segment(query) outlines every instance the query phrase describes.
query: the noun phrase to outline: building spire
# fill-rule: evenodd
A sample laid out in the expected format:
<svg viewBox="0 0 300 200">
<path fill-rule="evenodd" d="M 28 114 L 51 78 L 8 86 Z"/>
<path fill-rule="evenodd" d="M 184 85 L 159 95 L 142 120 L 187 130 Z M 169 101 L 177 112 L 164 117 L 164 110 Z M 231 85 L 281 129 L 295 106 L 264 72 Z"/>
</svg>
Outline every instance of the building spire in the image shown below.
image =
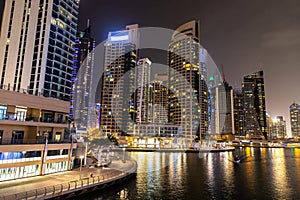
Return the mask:
<svg viewBox="0 0 300 200">
<path fill-rule="evenodd" d="M 223 82 L 226 82 L 224 70 L 223 64 L 221 64 L 221 70 L 222 74 Z"/>
<path fill-rule="evenodd" d="M 258 64 L 259 70 L 259 71 L 263 71 L 263 64 L 261 63 Z"/>
</svg>

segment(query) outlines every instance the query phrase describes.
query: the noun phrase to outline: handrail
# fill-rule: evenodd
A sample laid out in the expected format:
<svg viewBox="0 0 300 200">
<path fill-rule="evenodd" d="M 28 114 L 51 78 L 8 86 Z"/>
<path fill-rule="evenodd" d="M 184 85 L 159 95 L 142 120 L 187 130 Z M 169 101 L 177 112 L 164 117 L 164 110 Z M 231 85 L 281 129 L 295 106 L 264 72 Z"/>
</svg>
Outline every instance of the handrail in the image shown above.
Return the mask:
<svg viewBox="0 0 300 200">
<path fill-rule="evenodd" d="M 25 144 L 45 144 L 45 139 L 43 138 L 40 138 L 36 139 L 13 139 L 15 140 L 7 139 L 3 139 L 0 144 L 1 145 L 8 145 Z M 52 139 L 47 142 L 50 144 L 54 144 L 67 143 L 71 143 L 72 141 L 70 139 L 66 139 L 58 140 Z M 78 142 L 75 140 L 74 140 L 73 142 Z"/>
</svg>

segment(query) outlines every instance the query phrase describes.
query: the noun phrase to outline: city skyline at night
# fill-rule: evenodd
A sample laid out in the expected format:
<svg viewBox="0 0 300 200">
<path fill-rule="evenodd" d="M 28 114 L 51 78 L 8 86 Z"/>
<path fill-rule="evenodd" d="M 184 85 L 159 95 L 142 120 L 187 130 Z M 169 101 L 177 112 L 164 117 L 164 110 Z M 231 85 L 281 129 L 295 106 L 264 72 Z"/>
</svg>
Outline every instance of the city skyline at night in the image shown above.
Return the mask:
<svg viewBox="0 0 300 200">
<path fill-rule="evenodd" d="M 93 33 L 99 43 L 104 40 L 107 32 L 120 29 L 124 25 L 132 23 L 138 23 L 142 27 L 163 27 L 173 29 L 193 19 L 200 19 L 201 23 L 201 44 L 207 49 L 219 68 L 223 64 L 226 79 L 233 88 L 241 88 L 242 79 L 244 75 L 263 69 L 265 73 L 265 83 L 267 112 L 273 117 L 279 115 L 283 115 L 289 127 L 289 105 L 294 102 L 300 102 L 300 95 L 291 91 L 287 88 L 300 84 L 300 80 L 297 77 L 297 68 L 300 61 L 297 55 L 300 50 L 300 36 L 299 23 L 296 19 L 300 17 L 299 2 L 291 0 L 284 2 L 278 0 L 272 1 L 268 0 L 263 2 L 259 1 L 243 2 L 239 1 L 221 2 L 216 3 L 204 1 L 195 2 L 190 0 L 183 2 L 177 2 L 171 5 L 168 1 L 163 1 L 157 6 L 149 1 L 144 1 L 142 7 L 147 9 L 139 9 L 141 3 L 137 1 L 133 1 L 130 5 L 123 2 L 105 2 L 93 3 L 88 0 L 81 3 L 80 12 L 80 21 L 79 26 L 83 25 L 88 17 L 94 21 L 95 28 Z M 119 15 L 110 15 L 109 9 L 113 9 Z M 154 56 L 149 58 L 155 63 L 158 59 Z"/>
<path fill-rule="evenodd" d="M 300 38 L 300 0 L 255 0 L 251 1 L 231 0 L 207 1 L 203 0 L 165 1 L 156 2 L 151 0 L 137 1 L 47 0 L 0 0 L 0 105 L 0 199 L 127 199 L 300 199 L 300 97 L 299 88 Z"/>
</svg>

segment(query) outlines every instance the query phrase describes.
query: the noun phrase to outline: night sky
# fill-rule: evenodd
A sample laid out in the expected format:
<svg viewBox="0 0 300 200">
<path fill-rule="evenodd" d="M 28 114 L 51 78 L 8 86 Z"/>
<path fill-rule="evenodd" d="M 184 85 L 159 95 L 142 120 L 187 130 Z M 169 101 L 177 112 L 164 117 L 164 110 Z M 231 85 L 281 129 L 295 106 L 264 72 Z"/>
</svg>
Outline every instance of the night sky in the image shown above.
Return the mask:
<svg viewBox="0 0 300 200">
<path fill-rule="evenodd" d="M 263 69 L 265 73 L 265 83 L 267 107 L 267 112 L 273 117 L 282 114 L 287 122 L 289 134 L 289 107 L 294 101 L 300 103 L 300 96 L 299 92 L 300 80 L 299 76 L 300 72 L 300 0 L 253 0 L 249 1 L 243 0 L 187 0 L 181 1 L 163 0 L 159 1 L 149 0 L 136 0 L 126 1 L 116 0 L 112 1 L 102 0 L 81 0 L 79 17 L 80 23 L 79 28 L 83 29 L 86 25 L 87 18 L 91 18 L 92 30 L 92 34 L 96 39 L 96 43 L 100 43 L 106 38 L 109 31 L 123 30 L 126 24 L 138 23 L 142 27 L 162 27 L 171 29 L 175 29 L 182 24 L 194 19 L 200 19 L 201 25 L 201 43 L 208 51 L 219 68 L 223 64 L 226 80 L 235 88 L 240 88 L 243 76 L 250 73 Z"/>
</svg>

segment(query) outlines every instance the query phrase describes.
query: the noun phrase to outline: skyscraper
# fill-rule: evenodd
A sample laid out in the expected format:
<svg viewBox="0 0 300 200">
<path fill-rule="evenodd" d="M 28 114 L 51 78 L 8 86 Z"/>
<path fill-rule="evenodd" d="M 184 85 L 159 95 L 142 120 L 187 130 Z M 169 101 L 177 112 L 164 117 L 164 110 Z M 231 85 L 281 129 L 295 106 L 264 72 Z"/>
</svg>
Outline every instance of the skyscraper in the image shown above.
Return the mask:
<svg viewBox="0 0 300 200">
<path fill-rule="evenodd" d="M 71 76 L 72 78 L 74 52 L 73 45 L 76 37 L 78 17 L 79 0 L 70 0 L 66 1 L 52 0 L 41 0 L 37 1 L 29 0 L 20 1 L 12 0 L 6 0 L 5 5 L 1 30 L 0 46 L 4 47 L 0 49 L 0 83 L 1 87 L 6 87 L 12 90 L 26 92 L 37 95 L 42 95 L 48 97 L 52 97 L 64 100 L 70 100 L 70 93 L 72 85 Z"/>
<path fill-rule="evenodd" d="M 272 132 L 271 136 L 272 138 L 270 139 L 282 139 L 286 138 L 286 122 L 283 118 L 283 116 L 277 116 L 275 117 L 277 118 L 273 119 L 272 128 Z"/>
<path fill-rule="evenodd" d="M 88 20 L 87 28 L 83 31 L 79 31 L 77 34 L 77 38 L 75 41 L 75 54 L 73 75 L 72 79 L 73 83 L 72 97 L 71 102 L 71 111 L 70 116 L 74 115 L 74 118 L 77 130 L 86 132 L 88 129 L 97 127 L 97 118 L 95 108 L 95 99 L 92 99 L 93 70 L 94 66 L 94 58 L 95 40 L 91 36 L 91 27 Z"/>
<path fill-rule="evenodd" d="M 244 100 L 242 90 L 238 89 L 235 89 L 233 94 L 234 94 L 233 98 L 234 104 L 234 119 L 235 135 L 239 137 L 245 137 L 244 124 L 245 124 L 244 117 Z"/>
<path fill-rule="evenodd" d="M 182 142 L 186 145 L 190 145 L 196 136 L 198 137 L 203 134 L 207 133 L 208 127 L 208 118 L 206 74 L 206 63 L 201 61 L 200 57 L 205 58 L 207 53 L 205 49 L 200 49 L 200 22 L 194 20 L 182 25 L 178 28 L 176 30 L 172 36 L 171 42 L 169 46 L 168 63 L 170 67 L 169 74 L 169 84 L 170 96 L 170 113 L 169 122 L 181 126 L 182 132 L 179 134 L 182 134 Z M 179 103 L 174 103 L 179 100 Z"/>
<path fill-rule="evenodd" d="M 153 84 L 152 82 L 151 103 L 151 122 L 154 123 L 159 123 L 163 124 L 168 123 L 168 93 L 169 95 L 168 86 L 168 76 L 167 74 L 159 73 L 160 74 L 155 74 Z"/>
<path fill-rule="evenodd" d="M 113 32 L 109 32 L 107 41 L 105 44 L 105 56 L 101 100 L 101 118 L 100 123 L 103 133 L 108 134 L 119 134 L 123 132 L 129 133 L 133 132 L 134 119 L 133 119 L 136 112 L 135 107 L 134 91 L 135 87 L 135 68 L 137 61 L 137 50 L 139 46 L 139 37 L 138 24 L 126 26 L 126 30 L 124 30 Z"/>
<path fill-rule="evenodd" d="M 261 138 L 263 135 L 266 140 L 267 138 L 267 131 L 266 112 L 265 93 L 264 86 L 264 82 L 263 71 L 260 71 L 244 76 L 243 85 L 244 110 L 245 124 L 244 131 L 245 129 L 246 135 L 250 138 Z"/>
<path fill-rule="evenodd" d="M 150 114 L 149 110 L 150 98 L 150 87 L 149 89 L 150 83 L 150 71 L 151 61 L 147 58 L 142 58 L 144 59 L 139 59 L 138 62 L 136 69 L 136 83 L 137 87 L 136 96 L 137 96 L 136 101 L 136 112 L 137 110 L 136 121 L 138 123 L 143 123 L 150 122 Z"/>
<path fill-rule="evenodd" d="M 225 81 L 223 81 L 219 80 L 219 82 L 215 82 L 215 78 L 212 76 L 209 81 L 209 103 L 210 117 L 209 115 L 210 120 L 209 133 L 212 134 L 233 134 L 235 133 L 234 124 L 234 120 L 233 97 L 233 90 L 231 86 Z"/>
<path fill-rule="evenodd" d="M 300 137 L 300 107 L 297 103 L 293 103 L 292 105 L 291 103 L 290 110 L 290 118 L 291 128 L 291 132 L 293 137 Z"/>
<path fill-rule="evenodd" d="M 218 121 L 217 128 L 218 132 L 215 133 L 220 134 L 233 134 L 235 133 L 234 126 L 234 121 L 233 100 L 233 90 L 231 86 L 225 81 L 223 81 L 223 85 L 221 82 L 216 88 L 216 94 L 217 98 L 216 99 L 217 109 L 219 109 L 215 112 L 218 113 Z"/>
</svg>

